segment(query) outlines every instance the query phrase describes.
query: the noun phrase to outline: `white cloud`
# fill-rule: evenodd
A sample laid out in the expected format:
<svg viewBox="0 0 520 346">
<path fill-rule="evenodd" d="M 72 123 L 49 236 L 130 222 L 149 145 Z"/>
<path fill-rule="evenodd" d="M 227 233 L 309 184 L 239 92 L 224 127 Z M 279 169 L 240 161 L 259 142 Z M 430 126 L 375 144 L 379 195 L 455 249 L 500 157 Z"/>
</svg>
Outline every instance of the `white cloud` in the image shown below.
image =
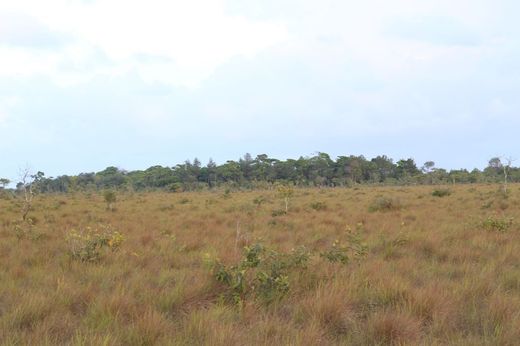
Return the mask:
<svg viewBox="0 0 520 346">
<path fill-rule="evenodd" d="M 49 32 L 65 34 L 74 41 L 67 46 L 47 52 L 25 47 L 2 46 L 0 53 L 0 65 L 9 66 L 0 69 L 0 76 L 29 76 L 35 74 L 46 74 L 61 83 L 73 83 L 97 74 L 118 74 L 136 71 L 146 80 L 186 86 L 196 86 L 211 75 L 216 68 L 236 56 L 250 57 L 271 46 L 288 39 L 287 29 L 280 23 L 247 19 L 243 17 L 226 14 L 221 0 L 194 0 L 186 1 L 156 0 L 144 1 L 112 0 L 89 2 L 54 0 L 43 2 L 36 0 L 19 0 L 0 4 L 0 13 L 17 13 L 48 26 Z M 9 28 L 12 37 L 15 30 L 23 31 L 24 37 L 31 36 L 30 27 Z M 142 56 L 154 57 L 162 61 L 143 61 Z M 96 60 L 95 56 L 100 51 L 106 60 Z M 81 71 L 84 64 L 90 64 L 88 71 Z M 64 64 L 70 69 L 63 69 Z"/>
</svg>

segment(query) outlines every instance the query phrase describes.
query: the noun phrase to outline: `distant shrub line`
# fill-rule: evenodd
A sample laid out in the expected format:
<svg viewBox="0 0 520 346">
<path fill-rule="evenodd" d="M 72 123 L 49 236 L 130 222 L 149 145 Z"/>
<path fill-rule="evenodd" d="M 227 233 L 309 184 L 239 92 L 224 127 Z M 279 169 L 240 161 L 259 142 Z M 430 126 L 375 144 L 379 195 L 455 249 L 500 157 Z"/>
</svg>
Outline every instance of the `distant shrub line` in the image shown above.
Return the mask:
<svg viewBox="0 0 520 346">
<path fill-rule="evenodd" d="M 339 156 L 335 160 L 325 153 L 318 153 L 314 156 L 283 160 L 271 158 L 264 154 L 258 155 L 254 158 L 248 153 L 237 161 L 229 160 L 218 166 L 211 158 L 205 167 L 197 158 L 171 167 L 153 166 L 145 170 L 128 171 L 115 167 L 109 167 L 97 173 L 83 173 L 73 176 L 64 175 L 56 177 L 46 177 L 42 171 L 37 173 L 34 183 L 34 191 L 49 193 L 62 193 L 74 191 L 117 190 L 135 190 L 193 191 L 219 187 L 228 190 L 238 188 L 242 189 L 269 188 L 279 185 L 304 187 L 315 186 L 321 187 L 350 186 L 357 184 L 373 184 L 386 185 L 471 183 L 504 182 L 503 174 L 507 171 L 507 180 L 511 182 L 520 182 L 520 168 L 506 166 L 506 170 L 498 158 L 490 159 L 488 167 L 482 170 L 475 169 L 471 171 L 464 169 L 448 171 L 442 168 L 436 168 L 434 162 L 428 160 L 420 168 L 412 158 L 398 160 L 397 162 L 383 154 L 369 160 L 362 155 Z M 9 183 L 9 179 L 0 179 L 0 194 Z M 16 188 L 20 190 L 31 185 L 19 183 Z"/>
</svg>

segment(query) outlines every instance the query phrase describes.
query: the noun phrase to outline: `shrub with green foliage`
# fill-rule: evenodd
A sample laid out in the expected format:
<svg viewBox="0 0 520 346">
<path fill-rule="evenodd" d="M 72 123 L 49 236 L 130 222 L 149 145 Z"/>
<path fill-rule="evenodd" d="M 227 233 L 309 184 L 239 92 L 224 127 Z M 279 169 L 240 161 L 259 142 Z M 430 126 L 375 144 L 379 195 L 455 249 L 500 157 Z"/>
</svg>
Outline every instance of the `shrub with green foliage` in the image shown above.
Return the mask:
<svg viewBox="0 0 520 346">
<path fill-rule="evenodd" d="M 67 240 L 69 247 L 69 253 L 71 258 L 86 262 L 91 262 L 98 261 L 101 257 L 101 252 L 103 248 L 109 249 L 110 251 L 114 252 L 118 251 L 124 239 L 124 238 L 119 232 L 111 230 L 109 226 L 102 226 L 100 230 L 88 227 L 83 231 L 79 232 L 73 228 L 67 235 Z"/>
<path fill-rule="evenodd" d="M 104 200 L 107 205 L 107 210 L 113 211 L 113 204 L 117 201 L 117 197 L 114 191 L 110 190 L 106 190 L 103 194 Z"/>
<path fill-rule="evenodd" d="M 34 216 L 33 218 L 27 218 L 26 220 L 22 220 L 14 222 L 14 228 L 13 230 L 16 237 L 20 240 L 25 238 L 33 240 L 38 240 L 44 235 L 35 228 Z"/>
<path fill-rule="evenodd" d="M 331 248 L 327 250 L 320 253 L 320 256 L 326 259 L 330 262 L 334 263 L 338 262 L 343 264 L 347 264 L 351 262 L 351 260 L 358 260 L 366 256 L 368 250 L 366 244 L 362 242 L 361 238 L 359 233 L 349 233 L 348 235 L 347 244 L 342 244 L 338 238 L 332 244 Z"/>
<path fill-rule="evenodd" d="M 327 205 L 324 202 L 319 201 L 311 203 L 311 208 L 317 211 L 325 210 L 327 209 Z"/>
<path fill-rule="evenodd" d="M 256 197 L 253 201 L 253 203 L 257 206 L 255 207 L 260 208 L 262 204 L 263 204 L 268 200 L 263 196 L 258 196 L 260 197 Z"/>
<path fill-rule="evenodd" d="M 387 197 L 383 196 L 378 196 L 372 203 L 369 207 L 369 211 L 371 212 L 382 211 L 387 211 L 398 210 L 402 208 L 402 206 L 400 200 L 396 198 Z"/>
<path fill-rule="evenodd" d="M 213 275 L 216 280 L 224 285 L 227 289 L 225 296 L 227 300 L 239 305 L 247 298 L 251 296 L 258 298 L 262 302 L 268 304 L 282 298 L 290 291 L 290 275 L 296 271 L 307 269 L 307 265 L 313 254 L 303 246 L 294 249 L 288 253 L 282 253 L 267 248 L 260 244 L 251 245 L 244 247 L 243 258 L 238 264 L 229 266 L 224 265 L 218 260 L 211 261 L 206 257 L 205 262 L 213 271 Z M 367 246 L 362 242 L 359 233 L 349 233 L 347 242 L 344 246 L 337 240 L 333 243 L 332 248 L 321 253 L 319 255 L 334 263 L 348 264 L 353 260 L 359 260 L 367 254 Z"/>
<path fill-rule="evenodd" d="M 237 265 L 227 266 L 216 260 L 212 266 L 215 279 L 219 282 L 224 284 L 228 288 L 226 299 L 232 299 L 236 304 L 241 304 L 246 297 L 253 295 L 261 299 L 262 302 L 269 303 L 282 298 L 289 290 L 289 275 L 291 271 L 299 269 L 305 269 L 311 254 L 305 247 L 294 249 L 289 253 L 280 253 L 271 249 L 264 248 L 260 243 L 244 248 L 243 258 Z"/>
<path fill-rule="evenodd" d="M 513 224 L 513 218 L 501 218 L 490 216 L 489 216 L 481 223 L 481 227 L 487 230 L 492 231 L 504 232 L 508 230 Z"/>
<path fill-rule="evenodd" d="M 276 209 L 278 210 L 274 210 L 271 212 L 271 216 L 274 217 L 285 215 L 288 213 L 285 210 L 281 209 Z"/>
<path fill-rule="evenodd" d="M 452 193 L 450 189 L 436 189 L 432 191 L 432 196 L 437 197 L 443 197 L 451 195 L 451 193 Z"/>
</svg>

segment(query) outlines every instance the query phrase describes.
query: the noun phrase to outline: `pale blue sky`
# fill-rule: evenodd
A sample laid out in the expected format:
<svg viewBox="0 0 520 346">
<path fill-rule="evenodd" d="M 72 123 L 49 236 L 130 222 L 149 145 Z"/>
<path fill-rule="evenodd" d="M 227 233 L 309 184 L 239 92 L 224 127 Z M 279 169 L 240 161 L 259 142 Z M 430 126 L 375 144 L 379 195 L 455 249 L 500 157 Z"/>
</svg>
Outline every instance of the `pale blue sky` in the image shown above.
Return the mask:
<svg viewBox="0 0 520 346">
<path fill-rule="evenodd" d="M 196 156 L 205 164 L 210 156 L 220 163 L 243 155 L 264 153 L 277 158 L 295 158 L 321 151 L 336 155 L 362 154 L 368 157 L 385 154 L 396 159 L 412 157 L 420 164 L 431 159 L 443 168 L 483 168 L 491 156 L 504 155 L 519 158 L 520 26 L 517 21 L 520 5 L 517 1 L 373 0 L 364 1 L 326 0 L 205 0 L 183 1 L 159 0 L 142 1 L 17 0 L 0 4 L 0 175 L 15 180 L 19 169 L 27 164 L 52 176 L 100 170 L 111 164 L 126 169 L 143 169 L 156 164 L 171 166 Z"/>
</svg>

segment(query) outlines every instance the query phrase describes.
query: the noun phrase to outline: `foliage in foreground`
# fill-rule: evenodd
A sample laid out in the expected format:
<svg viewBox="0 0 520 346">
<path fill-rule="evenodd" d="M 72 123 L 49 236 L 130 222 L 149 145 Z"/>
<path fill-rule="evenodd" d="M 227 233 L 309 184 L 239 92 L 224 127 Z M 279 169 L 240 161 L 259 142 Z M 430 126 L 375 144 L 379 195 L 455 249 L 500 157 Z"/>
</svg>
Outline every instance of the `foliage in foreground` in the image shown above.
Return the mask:
<svg viewBox="0 0 520 346">
<path fill-rule="evenodd" d="M 227 298 L 240 305 L 246 297 L 255 296 L 265 303 L 269 303 L 284 297 L 290 290 L 290 275 L 296 271 L 304 271 L 314 254 L 303 246 L 293 249 L 288 253 L 281 253 L 257 243 L 251 246 L 244 247 L 243 257 L 238 264 L 227 266 L 217 260 L 210 264 L 215 279 L 227 287 Z M 342 245 L 339 240 L 335 240 L 330 248 L 319 255 L 332 263 L 348 264 L 353 259 L 359 260 L 367 254 L 367 247 L 361 240 L 359 235 L 349 234 L 347 244 Z"/>
<path fill-rule="evenodd" d="M 69 247 L 69 253 L 72 258 L 85 262 L 89 262 L 98 261 L 102 256 L 102 249 L 108 249 L 113 252 L 118 251 L 125 238 L 117 231 L 113 231 L 109 226 L 100 226 L 99 230 L 88 227 L 84 231 L 79 231 L 72 229 L 67 236 L 67 240 Z"/>
</svg>

